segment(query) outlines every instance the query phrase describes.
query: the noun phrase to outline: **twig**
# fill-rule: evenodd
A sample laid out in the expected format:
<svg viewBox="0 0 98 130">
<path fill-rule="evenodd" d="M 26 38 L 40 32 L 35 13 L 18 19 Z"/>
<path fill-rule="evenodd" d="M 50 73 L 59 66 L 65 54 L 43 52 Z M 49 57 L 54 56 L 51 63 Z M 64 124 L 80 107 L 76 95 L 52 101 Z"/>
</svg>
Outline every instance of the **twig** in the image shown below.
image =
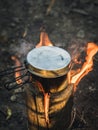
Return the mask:
<svg viewBox="0 0 98 130">
<path fill-rule="evenodd" d="M 51 1 L 47 9 L 46 14 L 46 15 L 50 15 L 49 14 L 55 2 L 55 0 L 51 0 Z"/>
</svg>

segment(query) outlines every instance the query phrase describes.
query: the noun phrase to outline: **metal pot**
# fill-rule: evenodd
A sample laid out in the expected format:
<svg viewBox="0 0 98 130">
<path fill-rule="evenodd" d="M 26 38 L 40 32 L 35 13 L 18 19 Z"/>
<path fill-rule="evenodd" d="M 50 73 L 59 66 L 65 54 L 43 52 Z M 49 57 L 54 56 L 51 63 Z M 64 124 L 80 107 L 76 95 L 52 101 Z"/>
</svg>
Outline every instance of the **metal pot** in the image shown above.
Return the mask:
<svg viewBox="0 0 98 130">
<path fill-rule="evenodd" d="M 43 47 L 36 48 L 30 51 L 27 56 L 27 60 L 28 66 L 27 64 L 28 71 L 29 71 L 33 74 L 41 77 L 48 78 L 54 78 L 62 76 L 66 74 L 67 74 L 67 73 L 69 69 L 69 63 L 70 65 L 71 58 L 68 52 L 65 50 L 58 47 L 52 46 L 41 46 Z"/>
</svg>

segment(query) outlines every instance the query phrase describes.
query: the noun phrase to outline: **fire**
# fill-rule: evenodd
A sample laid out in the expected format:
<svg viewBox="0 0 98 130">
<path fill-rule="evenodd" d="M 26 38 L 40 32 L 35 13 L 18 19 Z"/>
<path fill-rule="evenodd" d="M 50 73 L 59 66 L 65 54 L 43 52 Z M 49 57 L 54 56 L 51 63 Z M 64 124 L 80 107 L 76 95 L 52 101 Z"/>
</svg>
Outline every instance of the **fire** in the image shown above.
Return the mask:
<svg viewBox="0 0 98 130">
<path fill-rule="evenodd" d="M 83 65 L 80 69 L 74 70 L 71 69 L 68 74 L 68 80 L 69 84 L 74 84 L 74 92 L 76 91 L 76 87 L 82 78 L 90 72 L 93 68 L 93 59 L 94 55 L 98 52 L 98 45 L 97 45 L 94 43 L 89 43 L 88 42 L 86 51 L 87 57 L 86 55 L 85 61 Z M 40 91 L 42 91 L 44 96 L 44 107 L 45 115 L 46 123 L 49 123 L 48 110 L 49 112 L 49 93 L 46 93 L 43 88 L 43 86 L 39 83 L 37 81 L 37 85 Z M 41 32 L 40 37 L 40 41 L 36 46 L 36 48 L 43 46 L 53 46 L 53 45 L 48 36 L 46 32 L 42 31 L 44 32 Z M 14 56 L 12 56 L 12 60 L 16 61 L 15 62 L 16 67 L 17 66 L 21 66 L 21 64 L 19 60 Z M 15 72 L 15 76 L 16 78 L 22 75 L 21 74 L 20 72 L 19 72 Z M 74 62 L 75 64 L 79 63 L 78 64 L 82 63 L 78 61 L 77 57 L 75 57 Z M 16 81 L 18 85 L 19 84 L 23 82 L 21 78 L 20 80 Z M 18 71 L 18 69 L 15 70 Z"/>
<path fill-rule="evenodd" d="M 16 56 L 12 56 L 11 58 L 15 63 L 16 66 L 21 66 L 21 64 L 19 60 Z M 16 73 L 15 71 L 15 77 L 16 79 L 21 76 L 21 74 L 19 70 L 18 72 L 19 68 L 17 68 L 15 69 Z M 16 80 L 16 82 L 17 84 L 21 84 L 23 82 L 21 78 L 18 80 Z"/>
<path fill-rule="evenodd" d="M 97 45 L 94 43 L 89 43 L 88 42 L 87 47 L 86 53 L 87 55 L 85 59 L 86 60 L 83 65 L 81 69 L 78 70 L 78 73 L 71 77 L 71 72 L 69 72 L 69 77 L 70 75 L 71 79 L 69 78 L 70 79 L 70 83 L 74 84 L 74 91 L 76 91 L 76 87 L 82 78 L 90 72 L 93 68 L 93 59 L 94 55 L 98 52 L 98 45 Z"/>
<path fill-rule="evenodd" d="M 36 48 L 43 46 L 53 46 L 53 45 L 50 40 L 47 33 L 45 32 L 41 32 L 40 37 L 40 41 L 36 46 Z"/>
</svg>

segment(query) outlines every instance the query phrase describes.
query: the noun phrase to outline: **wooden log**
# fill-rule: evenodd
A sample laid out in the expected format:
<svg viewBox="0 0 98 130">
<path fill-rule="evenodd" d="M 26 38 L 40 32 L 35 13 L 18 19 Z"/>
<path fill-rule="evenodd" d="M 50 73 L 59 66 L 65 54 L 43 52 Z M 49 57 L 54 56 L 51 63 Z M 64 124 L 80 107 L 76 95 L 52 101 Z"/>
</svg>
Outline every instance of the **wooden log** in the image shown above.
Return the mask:
<svg viewBox="0 0 98 130">
<path fill-rule="evenodd" d="M 28 130 L 63 130 L 69 127 L 69 126 L 71 122 L 71 115 L 73 103 L 73 96 L 72 98 L 73 87 L 72 85 L 68 85 L 68 83 L 67 76 L 64 76 L 57 78 L 52 79 L 40 78 L 36 76 L 33 76 L 34 82 L 33 80 L 34 85 L 33 83 L 26 91 L 26 101 L 27 107 L 28 125 Z M 35 81 L 39 81 L 42 85 L 44 90 L 45 90 L 45 93 L 49 93 L 49 107 L 48 114 L 49 118 L 49 122 L 50 123 L 46 122 L 45 115 L 45 111 L 44 96 L 45 96 L 41 90 L 35 84 Z"/>
</svg>

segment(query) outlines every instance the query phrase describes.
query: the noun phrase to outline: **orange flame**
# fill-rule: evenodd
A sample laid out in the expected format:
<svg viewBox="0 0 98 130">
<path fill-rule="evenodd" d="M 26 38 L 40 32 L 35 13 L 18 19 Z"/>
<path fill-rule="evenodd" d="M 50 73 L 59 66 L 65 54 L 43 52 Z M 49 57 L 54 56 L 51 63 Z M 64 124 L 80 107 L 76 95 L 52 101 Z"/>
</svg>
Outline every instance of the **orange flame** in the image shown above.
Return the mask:
<svg viewBox="0 0 98 130">
<path fill-rule="evenodd" d="M 74 91 L 76 91 L 76 87 L 82 78 L 90 72 L 93 68 L 93 59 L 94 55 L 98 52 L 98 45 L 97 45 L 94 43 L 88 43 L 87 46 L 86 53 L 87 55 L 85 59 L 86 60 L 81 68 L 76 70 L 71 70 L 68 74 L 68 82 L 74 84 Z M 40 35 L 40 41 L 36 46 L 36 48 L 43 46 L 53 46 L 53 45 L 49 38 L 47 33 L 44 31 L 42 31 Z M 15 62 L 16 67 L 17 66 L 21 66 L 21 64 L 19 60 L 14 56 L 12 56 L 12 60 L 16 61 Z M 22 75 L 21 74 L 20 72 L 15 72 L 15 76 L 16 78 Z M 77 63 L 80 64 L 81 62 L 77 60 L 76 56 L 75 58 L 74 61 L 77 65 Z M 22 83 L 22 79 L 19 80 L 15 82 L 19 83 L 17 84 Z M 17 67 L 16 71 L 19 69 Z"/>
<path fill-rule="evenodd" d="M 87 52 L 86 60 L 83 65 L 82 68 L 75 71 L 76 70 L 70 70 L 68 74 L 68 81 L 70 84 L 74 84 L 74 92 L 76 91 L 76 87 L 82 78 L 89 73 L 89 70 L 90 72 L 93 68 L 92 69 L 93 65 L 93 59 L 94 55 L 98 52 L 98 45 L 97 45 L 94 43 L 88 43 L 87 47 L 87 51 L 86 54 Z M 44 107 L 45 115 L 46 123 L 49 123 L 48 110 L 49 112 L 49 94 L 44 91 L 43 87 L 39 82 L 37 85 L 40 91 L 42 91 L 44 96 Z M 53 46 L 53 45 L 48 36 L 46 32 L 42 31 L 44 32 L 41 32 L 40 37 L 40 41 L 36 46 L 36 48 L 43 46 Z M 16 65 L 17 66 L 21 66 L 21 64 L 19 60 L 14 56 L 12 56 L 12 60 L 14 60 Z M 15 76 L 16 78 L 22 75 L 21 74 L 20 72 L 19 72 L 15 72 Z M 76 57 L 75 57 L 74 62 L 76 63 L 80 63 L 78 64 L 82 63 L 78 61 Z M 21 78 L 20 80 L 16 81 L 18 85 L 19 84 L 23 82 Z M 18 70 L 17 68 L 16 71 Z"/>
<path fill-rule="evenodd" d="M 13 56 L 11 58 L 15 63 L 16 66 L 21 66 L 21 64 L 17 57 Z M 19 72 L 18 70 L 20 69 L 18 68 L 17 68 L 14 70 L 18 72 L 16 72 L 15 73 L 15 78 L 17 78 L 21 76 L 20 70 Z M 16 80 L 16 83 L 19 84 L 23 82 L 21 78 L 18 80 Z"/>
<path fill-rule="evenodd" d="M 74 85 L 74 91 L 76 91 L 76 87 L 82 78 L 90 72 L 93 68 L 93 59 L 94 55 L 98 52 L 98 45 L 97 45 L 94 43 L 88 43 L 87 46 L 87 53 L 86 51 L 87 55 L 85 59 L 86 59 L 86 60 L 83 65 L 81 69 L 79 69 L 77 74 L 71 77 L 70 83 L 73 83 Z M 71 76 L 71 72 L 69 72 L 69 76 Z"/>
<path fill-rule="evenodd" d="M 40 41 L 36 46 L 36 48 L 43 46 L 53 46 L 53 45 L 49 38 L 47 33 L 45 32 L 41 32 L 40 37 Z"/>
</svg>

